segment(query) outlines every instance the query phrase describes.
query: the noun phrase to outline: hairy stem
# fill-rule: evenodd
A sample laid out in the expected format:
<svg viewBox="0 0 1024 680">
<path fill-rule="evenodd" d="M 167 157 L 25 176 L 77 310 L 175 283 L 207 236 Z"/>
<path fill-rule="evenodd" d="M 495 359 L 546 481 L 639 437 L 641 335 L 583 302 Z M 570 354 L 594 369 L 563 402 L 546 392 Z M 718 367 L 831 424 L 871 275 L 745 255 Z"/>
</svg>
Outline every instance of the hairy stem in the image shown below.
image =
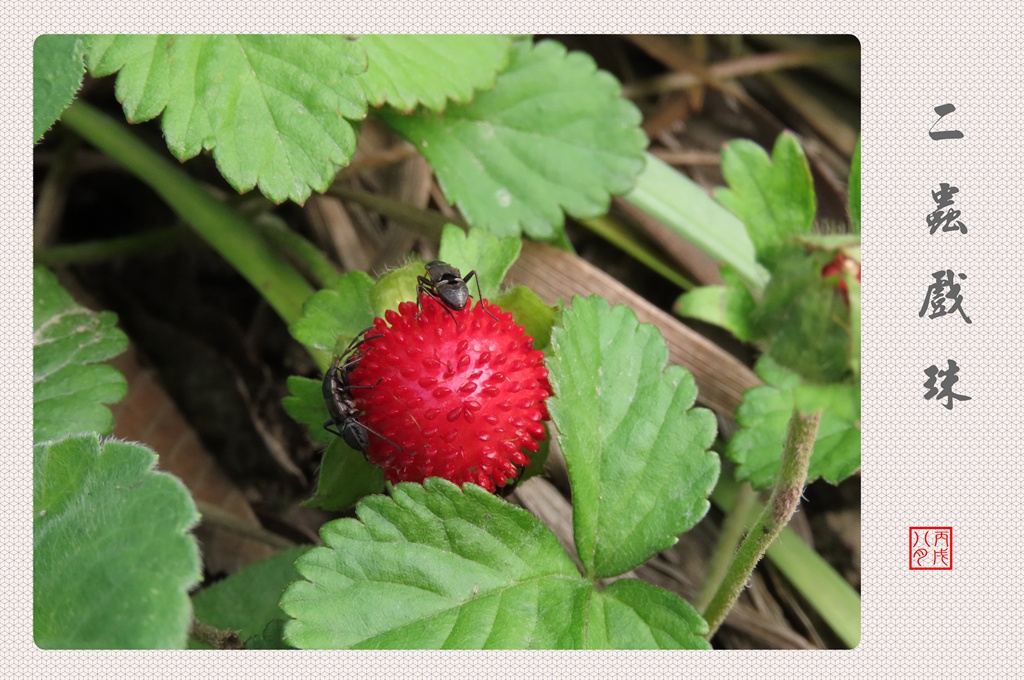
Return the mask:
<svg viewBox="0 0 1024 680">
<path fill-rule="evenodd" d="M 860 597 L 850 584 L 791 528 L 786 526 L 768 548 L 765 555 L 829 626 L 850 648 L 857 647 L 860 639 Z M 727 476 L 722 476 L 712 494 L 712 501 L 725 512 L 734 506 L 742 485 Z M 756 500 L 751 515 L 756 516 L 763 512 L 763 506 Z"/>
<path fill-rule="evenodd" d="M 190 634 L 192 638 L 215 649 L 243 649 L 244 645 L 235 632 L 218 629 L 203 622 L 197 619 L 193 619 L 191 626 Z"/>
<path fill-rule="evenodd" d="M 748 483 L 743 483 L 733 505 L 727 512 L 717 542 L 709 562 L 707 574 L 693 603 L 698 610 L 703 610 L 711 601 L 712 597 L 723 580 L 745 530 L 749 523 L 756 505 L 756 493 Z"/>
<path fill-rule="evenodd" d="M 709 626 L 706 638 L 711 640 L 742 591 L 756 566 L 773 540 L 777 537 L 793 515 L 799 502 L 806 480 L 808 467 L 821 415 L 820 411 L 812 415 L 795 412 L 789 422 L 779 473 L 769 501 L 762 515 L 752 527 L 741 544 L 725 577 L 704 613 Z"/>
</svg>

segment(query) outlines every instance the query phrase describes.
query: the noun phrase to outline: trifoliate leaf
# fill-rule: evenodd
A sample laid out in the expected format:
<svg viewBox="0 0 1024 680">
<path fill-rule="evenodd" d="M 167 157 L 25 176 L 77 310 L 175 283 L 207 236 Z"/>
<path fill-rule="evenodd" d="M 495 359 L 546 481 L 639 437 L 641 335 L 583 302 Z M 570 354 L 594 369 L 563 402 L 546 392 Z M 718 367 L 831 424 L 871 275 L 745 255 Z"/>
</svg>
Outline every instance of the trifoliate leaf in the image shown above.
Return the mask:
<svg viewBox="0 0 1024 680">
<path fill-rule="evenodd" d="M 714 197 L 743 221 L 760 259 L 764 254 L 790 237 L 810 232 L 816 209 L 816 201 L 809 166 L 801 148 L 794 135 L 786 130 L 777 138 L 771 159 L 760 145 L 748 140 L 734 140 L 727 143 L 722 150 L 722 172 L 730 188 L 717 190 Z"/>
<path fill-rule="evenodd" d="M 343 351 L 350 340 L 357 334 L 371 325 L 374 317 L 369 301 L 369 293 L 374 284 L 373 279 L 363 271 L 352 271 L 340 277 L 332 288 L 322 289 L 310 297 L 303 306 L 303 316 L 289 327 L 290 333 L 298 341 L 308 346 L 335 353 Z"/>
<path fill-rule="evenodd" d="M 807 413 L 823 410 L 808 471 L 807 483 L 823 478 L 833 484 L 838 484 L 860 468 L 860 388 L 856 384 L 808 385 L 801 382 L 799 375 L 782 367 L 769 357 L 761 357 L 754 370 L 767 384 L 747 390 L 735 416 L 742 429 L 733 436 L 728 445 L 727 454 L 738 466 L 737 479 L 750 481 L 755 488 L 763 489 L 772 485 L 777 475 L 783 450 L 787 425 L 795 408 Z"/>
<path fill-rule="evenodd" d="M 404 483 L 395 486 L 392 497 L 372 496 L 365 499 L 355 509 L 359 519 L 340 519 L 325 525 L 320 532 L 325 547 L 312 549 L 296 563 L 305 580 L 292 585 L 282 596 L 281 608 L 294 619 L 285 625 L 285 641 L 302 649 L 357 648 L 361 649 L 580 648 L 583 644 L 583 613 L 592 585 L 582 578 L 552 532 L 526 511 L 503 500 L 470 483 L 461 488 L 439 478 L 428 478 L 423 485 Z"/>
<path fill-rule="evenodd" d="M 643 166 L 646 137 L 640 128 L 641 116 L 635 106 L 620 96 L 620 84 L 606 72 L 598 71 L 592 59 L 582 52 L 569 52 L 557 42 L 545 41 L 537 44 L 517 43 L 512 47 L 509 68 L 499 76 L 493 90 L 477 93 L 471 104 L 450 106 L 443 114 L 422 111 L 406 116 L 385 108 L 379 113 L 385 122 L 415 144 L 432 166 L 448 200 L 458 206 L 469 223 L 504 237 L 525 233 L 536 238 L 552 238 L 563 229 L 564 212 L 581 219 L 606 213 L 611 195 L 628 191 Z"/>
<path fill-rule="evenodd" d="M 471 288 L 471 294 L 475 292 L 477 282 L 480 287 L 479 295 L 487 299 L 495 296 L 507 272 L 519 255 L 522 244 L 521 239 L 517 237 L 498 238 L 483 229 L 474 228 L 467 233 L 452 225 L 446 225 L 442 234 L 439 252 L 439 258 L 460 270 L 464 279 L 471 271 L 475 271 L 474 281 L 467 283 Z"/>
<path fill-rule="evenodd" d="M 691 605 L 675 594 L 637 579 L 622 579 L 612 583 L 592 599 L 588 619 L 591 625 L 587 628 L 587 647 L 593 649 L 711 649 L 710 644 L 702 637 L 708 630 L 707 623 Z"/>
<path fill-rule="evenodd" d="M 33 494 L 34 500 L 34 629 L 36 646 L 52 649 L 111 649 L 184 648 L 192 611 L 187 591 L 200 580 L 199 548 L 188 530 L 199 519 L 189 493 L 177 478 L 153 470 L 157 455 L 142 445 L 111 441 L 102 444 L 96 435 L 83 435 L 35 446 L 34 457 Z"/>
<path fill-rule="evenodd" d="M 366 48 L 369 68 L 359 78 L 370 104 L 380 106 L 386 103 L 399 110 L 411 112 L 419 103 L 432 110 L 443 110 L 447 101 L 466 103 L 472 98 L 474 90 L 491 88 L 498 73 L 507 64 L 510 41 L 509 36 L 479 35 L 366 35 L 357 39 Z"/>
<path fill-rule="evenodd" d="M 295 560 L 309 550 L 309 546 L 297 546 L 280 552 L 246 566 L 192 596 L 195 618 L 214 628 L 235 631 L 242 640 L 262 634 L 267 624 L 274 620 L 286 619 L 278 604 L 281 595 L 287 586 L 298 579 L 299 575 L 294 566 Z"/>
<path fill-rule="evenodd" d="M 680 366 L 666 366 L 669 351 L 654 325 L 639 324 L 635 314 L 622 304 L 610 309 L 606 301 L 595 296 L 586 299 L 576 296 L 553 331 L 547 363 L 554 395 L 547 402 L 567 464 L 572 489 L 574 537 L 578 553 L 590 577 L 608 577 L 626 572 L 675 542 L 678 535 L 693 526 L 707 512 L 709 495 L 717 479 L 720 464 L 715 453 L 707 450 L 715 438 L 716 424 L 711 412 L 702 408 L 691 409 L 697 394 L 693 376 Z"/>
<path fill-rule="evenodd" d="M 96 313 L 77 304 L 59 284 L 55 276 L 43 267 L 34 267 L 33 391 L 34 395 L 33 425 L 34 442 L 40 442 L 86 432 L 109 433 L 113 426 L 113 414 L 103 404 L 118 402 L 127 392 L 127 383 L 122 374 L 112 367 L 100 363 L 123 352 L 127 346 L 127 337 L 115 327 L 116 316 L 109 312 Z"/>
<path fill-rule="evenodd" d="M 750 325 L 750 319 L 756 308 L 756 301 L 733 270 L 723 266 L 721 271 L 725 286 L 701 286 L 683 294 L 678 298 L 673 309 L 678 315 L 697 319 L 725 328 L 740 340 L 747 341 L 751 340 L 753 335 Z"/>
<path fill-rule="evenodd" d="M 73 99 L 81 84 L 85 70 L 83 59 L 85 48 L 84 36 L 68 35 L 40 35 L 33 44 L 33 141 L 38 142 L 46 131 L 55 123 Z"/>
<path fill-rule="evenodd" d="M 321 528 L 324 547 L 312 549 L 296 563 L 303 580 L 291 586 L 282 596 L 281 607 L 293 619 L 285 624 L 285 641 L 302 649 L 440 649 L 708 648 L 699 637 L 708 628 L 698 614 L 677 596 L 647 584 L 620 581 L 601 591 L 580 575 L 552 532 L 533 516 L 470 483 L 460 488 L 441 478 L 428 478 L 423 485 L 404 483 L 394 486 L 392 498 L 372 495 L 356 506 L 357 519 L 339 519 Z"/>
<path fill-rule="evenodd" d="M 87 67 L 95 77 L 119 72 L 115 92 L 130 122 L 144 121 L 163 113 L 162 127 L 169 149 L 180 160 L 187 160 L 204 149 L 211 150 L 222 175 L 238 192 L 248 191 L 258 184 L 263 194 L 275 202 L 305 200 L 312 190 L 324 191 L 342 166 L 348 163 L 355 149 L 355 133 L 351 121 L 365 117 L 366 105 L 362 85 L 356 76 L 366 70 L 366 56 L 362 46 L 344 36 L 330 35 L 105 35 L 91 36 L 86 56 Z"/>
</svg>

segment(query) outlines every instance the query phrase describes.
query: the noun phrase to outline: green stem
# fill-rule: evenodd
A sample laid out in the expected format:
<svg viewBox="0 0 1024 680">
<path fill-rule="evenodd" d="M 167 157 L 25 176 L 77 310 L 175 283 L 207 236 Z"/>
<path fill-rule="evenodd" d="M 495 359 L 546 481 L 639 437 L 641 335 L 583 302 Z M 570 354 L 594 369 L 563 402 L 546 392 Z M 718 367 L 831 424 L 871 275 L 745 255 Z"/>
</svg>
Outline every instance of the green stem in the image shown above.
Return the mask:
<svg viewBox="0 0 1024 680">
<path fill-rule="evenodd" d="M 141 142 L 122 124 L 113 120 L 96 109 L 79 100 L 65 110 L 61 121 L 94 146 L 118 162 L 152 188 L 169 206 L 258 290 L 287 324 L 296 321 L 301 315 L 303 303 L 313 292 L 312 288 L 285 259 L 278 255 L 243 218 L 201 188 L 181 169 Z"/>
<path fill-rule="evenodd" d="M 340 275 L 336 266 L 320 249 L 300 234 L 289 228 L 278 219 L 267 216 L 262 219 L 255 219 L 254 225 L 266 239 L 269 244 L 282 250 L 314 280 L 319 288 L 331 287 Z"/>
<path fill-rule="evenodd" d="M 789 521 L 797 507 L 806 481 L 808 467 L 821 415 L 820 411 L 812 415 L 795 412 L 789 422 L 779 473 L 769 501 L 758 521 L 754 524 L 741 544 L 725 577 L 704 613 L 709 626 L 708 639 L 712 638 L 743 590 L 755 567 L 767 549 Z"/>
<path fill-rule="evenodd" d="M 740 486 L 735 502 L 726 513 L 717 542 L 708 565 L 707 574 L 693 603 L 698 610 L 704 610 L 711 601 L 712 597 L 723 580 L 745 531 L 754 515 L 754 511 L 757 507 L 757 494 L 749 484 L 745 483 Z"/>
<path fill-rule="evenodd" d="M 685 291 L 693 289 L 695 285 L 680 274 L 660 256 L 628 233 L 615 221 L 606 216 L 592 219 L 580 219 L 580 223 L 605 240 L 622 250 L 653 271 Z"/>
<path fill-rule="evenodd" d="M 184 226 L 177 226 L 120 237 L 53 246 L 37 250 L 33 254 L 35 262 L 49 266 L 95 263 L 151 251 L 178 246 L 190 242 L 199 243 L 191 230 Z"/>
</svg>

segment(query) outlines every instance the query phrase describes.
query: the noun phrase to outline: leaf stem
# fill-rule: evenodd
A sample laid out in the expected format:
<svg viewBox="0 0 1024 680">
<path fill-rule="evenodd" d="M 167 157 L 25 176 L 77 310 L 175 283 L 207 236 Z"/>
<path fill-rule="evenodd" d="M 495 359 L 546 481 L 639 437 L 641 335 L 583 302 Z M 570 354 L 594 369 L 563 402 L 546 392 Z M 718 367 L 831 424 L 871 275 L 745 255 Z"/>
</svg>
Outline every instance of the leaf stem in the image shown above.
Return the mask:
<svg viewBox="0 0 1024 680">
<path fill-rule="evenodd" d="M 78 99 L 65 111 L 61 121 L 87 141 L 122 165 L 149 186 L 187 223 L 261 293 L 286 323 L 292 323 L 300 317 L 303 303 L 314 291 L 292 266 L 264 241 L 245 219 L 199 186 L 182 170 L 140 141 L 123 125 Z"/>
<path fill-rule="evenodd" d="M 451 223 L 464 229 L 469 229 L 462 220 L 455 218 L 450 219 L 436 212 L 420 209 L 391 198 L 362 191 L 336 182 L 327 190 L 328 194 L 356 203 L 372 210 L 386 217 L 394 219 L 417 232 L 435 241 L 439 241 L 445 224 Z"/>
<path fill-rule="evenodd" d="M 789 521 L 797 507 L 806 481 L 808 466 L 822 412 L 809 415 L 796 411 L 790 419 L 779 473 L 769 501 L 762 515 L 752 527 L 741 544 L 725 577 L 704 613 L 709 626 L 709 632 L 705 637 L 710 640 L 715 634 L 747 583 L 755 567 L 767 549 Z"/>
<path fill-rule="evenodd" d="M 281 250 L 285 254 L 321 288 L 331 287 L 341 274 L 332 261 L 317 247 L 302 235 L 290 228 L 276 217 L 264 214 L 253 221 L 254 225 L 265 238 L 270 245 Z"/>
</svg>

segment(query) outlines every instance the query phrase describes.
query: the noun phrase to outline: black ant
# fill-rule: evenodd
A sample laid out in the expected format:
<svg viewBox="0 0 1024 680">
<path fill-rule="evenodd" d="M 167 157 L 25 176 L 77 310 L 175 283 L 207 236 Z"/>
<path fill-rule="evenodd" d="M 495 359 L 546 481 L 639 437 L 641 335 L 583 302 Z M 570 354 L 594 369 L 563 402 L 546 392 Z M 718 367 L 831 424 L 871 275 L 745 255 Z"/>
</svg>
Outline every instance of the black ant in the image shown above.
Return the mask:
<svg viewBox="0 0 1024 680">
<path fill-rule="evenodd" d="M 455 319 L 452 311 L 461 311 L 466 307 L 469 297 L 467 282 L 475 277 L 478 290 L 478 298 L 489 316 L 496 321 L 498 320 L 483 302 L 479 280 L 474 269 L 463 278 L 458 269 L 444 262 L 435 260 L 424 264 L 427 276 L 417 276 L 417 283 L 418 305 L 420 296 L 425 293 L 442 305 L 450 316 Z"/>
<path fill-rule="evenodd" d="M 360 414 L 355 404 L 351 389 L 369 389 L 373 386 L 365 385 L 352 386 L 348 378 L 361 357 L 349 359 L 359 346 L 368 341 L 383 336 L 377 335 L 366 337 L 367 328 L 355 336 L 343 353 L 336 358 L 325 374 L 322 386 L 323 395 L 330 418 L 323 426 L 325 430 L 343 439 L 349 447 L 364 453 L 369 445 L 369 434 L 373 434 L 390 444 L 400 451 L 405 451 L 401 447 L 363 423 L 359 419 Z"/>
</svg>

